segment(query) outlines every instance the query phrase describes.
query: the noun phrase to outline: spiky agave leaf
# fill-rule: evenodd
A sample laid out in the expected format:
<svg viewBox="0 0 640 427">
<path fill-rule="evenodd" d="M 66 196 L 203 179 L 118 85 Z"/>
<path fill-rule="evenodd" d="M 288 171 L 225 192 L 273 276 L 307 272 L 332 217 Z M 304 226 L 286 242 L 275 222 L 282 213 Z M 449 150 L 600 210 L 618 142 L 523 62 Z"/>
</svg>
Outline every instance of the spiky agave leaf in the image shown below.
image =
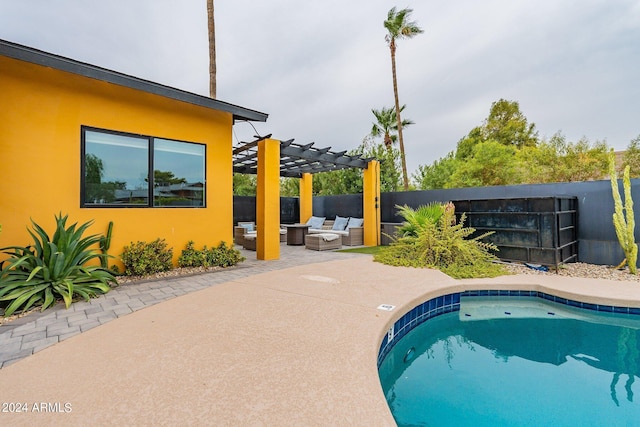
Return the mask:
<svg viewBox="0 0 640 427">
<path fill-rule="evenodd" d="M 13 246 L 0 249 L 10 257 L 3 263 L 0 273 L 0 301 L 11 301 L 5 310 L 4 316 L 12 315 L 18 308 L 27 309 L 36 304 L 42 304 L 43 310 L 54 304 L 57 298 L 61 298 L 68 309 L 75 295 L 86 299 L 95 295 L 108 292 L 111 284 L 116 282 L 115 277 L 108 271 L 99 267 L 85 265 L 91 261 L 101 256 L 91 247 L 99 242 L 99 235 L 83 236 L 92 221 L 80 225 L 74 224 L 66 227 L 67 215 L 56 215 L 56 230 L 51 239 L 44 229 L 32 220 L 33 228 L 28 230 L 33 240 L 33 244 L 27 247 Z"/>
</svg>

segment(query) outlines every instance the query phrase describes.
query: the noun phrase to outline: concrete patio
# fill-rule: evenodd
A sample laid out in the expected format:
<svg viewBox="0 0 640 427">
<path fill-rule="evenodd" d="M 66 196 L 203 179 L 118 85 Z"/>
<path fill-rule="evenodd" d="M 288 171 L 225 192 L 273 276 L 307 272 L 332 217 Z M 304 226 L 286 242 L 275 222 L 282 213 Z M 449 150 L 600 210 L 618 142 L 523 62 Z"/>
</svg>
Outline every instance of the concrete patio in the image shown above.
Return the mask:
<svg viewBox="0 0 640 427">
<path fill-rule="evenodd" d="M 237 268 L 208 274 L 122 286 L 93 301 L 24 318 L 0 328 L 0 341 L 3 364 L 0 374 L 3 402 L 26 403 L 26 413 L 0 413 L 2 425 L 78 425 L 234 425 L 350 425 L 383 426 L 395 425 L 377 377 L 376 359 L 381 339 L 392 322 L 417 304 L 436 295 L 468 289 L 525 289 L 540 290 L 579 300 L 640 307 L 640 290 L 637 283 L 527 275 L 506 276 L 494 279 L 454 280 L 437 271 L 390 267 L 375 263 L 369 255 L 311 251 L 283 245 L 280 261 L 254 261 L 255 253 L 245 253 L 249 261 Z M 397 306 L 392 312 L 378 309 L 381 303 Z M 36 413 L 34 407 L 47 409 Z"/>
</svg>

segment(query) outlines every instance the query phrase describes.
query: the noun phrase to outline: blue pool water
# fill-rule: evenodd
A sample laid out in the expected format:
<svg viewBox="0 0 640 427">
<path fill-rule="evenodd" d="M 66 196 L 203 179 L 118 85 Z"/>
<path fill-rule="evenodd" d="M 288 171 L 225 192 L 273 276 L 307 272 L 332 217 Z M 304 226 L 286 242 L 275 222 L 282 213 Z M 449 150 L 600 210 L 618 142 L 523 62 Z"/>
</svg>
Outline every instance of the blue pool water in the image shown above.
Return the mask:
<svg viewBox="0 0 640 427">
<path fill-rule="evenodd" d="M 483 298 L 467 297 L 460 300 L 460 310 L 434 317 L 418 326 L 397 342 L 381 363 L 379 370 L 382 387 L 398 426 L 640 426 L 640 396 L 634 396 L 640 384 L 635 382 L 640 373 L 640 316 L 604 314 L 544 301 L 538 298 Z"/>
</svg>

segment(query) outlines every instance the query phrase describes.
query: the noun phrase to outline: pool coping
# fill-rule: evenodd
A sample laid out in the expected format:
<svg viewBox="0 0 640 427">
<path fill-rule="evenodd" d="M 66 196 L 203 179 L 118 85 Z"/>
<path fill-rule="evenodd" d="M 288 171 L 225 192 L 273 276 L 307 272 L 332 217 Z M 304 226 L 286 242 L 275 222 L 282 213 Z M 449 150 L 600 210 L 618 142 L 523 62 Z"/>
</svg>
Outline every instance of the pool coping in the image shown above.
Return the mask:
<svg viewBox="0 0 640 427">
<path fill-rule="evenodd" d="M 454 280 L 437 271 L 391 267 L 372 262 L 371 256 L 364 255 L 264 272 L 232 280 L 142 309 L 54 345 L 0 370 L 0 387 L 11 392 L 10 400 L 36 402 L 46 399 L 71 403 L 74 411 L 63 414 L 0 414 L 1 418 L 19 425 L 88 425 L 108 418 L 114 424 L 164 425 L 186 420 L 193 424 L 206 424 L 214 418 L 217 425 L 395 425 L 381 388 L 377 373 L 377 361 L 381 343 L 390 326 L 413 307 L 433 297 L 470 290 L 523 290 L 549 293 L 563 298 L 640 308 L 640 284 L 548 275 L 518 275 L 487 279 Z M 63 376 L 57 381 L 41 380 L 61 373 L 50 367 L 63 366 L 68 360 L 74 360 L 74 369 L 84 375 Z M 395 306 L 390 312 L 383 307 Z M 101 384 L 97 394 L 95 384 Z"/>
<path fill-rule="evenodd" d="M 466 297 L 512 297 L 538 299 L 578 309 L 609 314 L 636 316 L 640 321 L 640 307 L 634 307 L 600 304 L 589 303 L 574 299 L 568 299 L 544 292 L 532 290 L 520 290 L 498 289 L 489 290 L 479 289 L 473 289 L 460 292 L 440 295 L 425 301 L 410 309 L 390 326 L 380 345 L 377 362 L 379 368 L 395 345 L 414 329 L 429 320 L 444 314 L 459 311 L 462 299 Z"/>
</svg>

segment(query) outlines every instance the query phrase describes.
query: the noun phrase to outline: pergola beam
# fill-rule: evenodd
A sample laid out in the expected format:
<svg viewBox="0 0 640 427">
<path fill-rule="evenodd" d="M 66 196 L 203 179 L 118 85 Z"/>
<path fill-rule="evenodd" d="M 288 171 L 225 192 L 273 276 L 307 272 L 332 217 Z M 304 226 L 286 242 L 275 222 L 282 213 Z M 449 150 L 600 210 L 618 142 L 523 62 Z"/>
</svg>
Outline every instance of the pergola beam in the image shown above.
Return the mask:
<svg viewBox="0 0 640 427">
<path fill-rule="evenodd" d="M 239 153 L 250 149 L 258 146 L 258 143 L 263 140 L 267 139 L 271 137 L 271 134 L 269 134 L 263 137 L 258 136 L 256 137 L 257 139 L 251 142 L 245 143 L 241 146 L 234 149 L 232 153 L 234 155 L 239 154 Z"/>
<path fill-rule="evenodd" d="M 301 177 L 303 173 L 317 173 L 352 168 L 367 169 L 370 159 L 363 159 L 361 154 L 347 155 L 347 151 L 332 152 L 331 147 L 315 148 L 313 142 L 303 145 L 294 143 L 294 139 L 280 141 L 280 175 L 284 177 Z M 259 142 L 270 138 L 271 134 L 264 137 L 256 137 L 257 139 L 234 149 L 233 170 L 238 173 L 257 174 L 257 147 Z"/>
</svg>

